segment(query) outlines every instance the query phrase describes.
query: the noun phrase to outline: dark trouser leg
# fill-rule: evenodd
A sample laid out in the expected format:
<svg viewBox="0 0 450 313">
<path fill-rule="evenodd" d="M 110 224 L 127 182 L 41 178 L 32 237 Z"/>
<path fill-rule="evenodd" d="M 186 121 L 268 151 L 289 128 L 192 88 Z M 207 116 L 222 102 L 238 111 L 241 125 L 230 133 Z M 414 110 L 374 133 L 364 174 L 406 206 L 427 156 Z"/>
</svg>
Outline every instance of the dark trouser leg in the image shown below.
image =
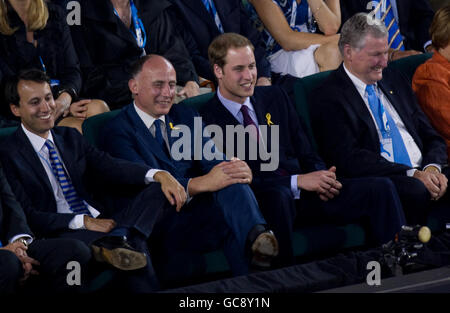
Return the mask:
<svg viewBox="0 0 450 313">
<path fill-rule="evenodd" d="M 86 266 L 91 257 L 90 249 L 83 243 L 77 240 L 67 239 L 47 239 L 43 240 L 35 240 L 29 247 L 27 252 L 29 256 L 41 262 L 37 269 L 40 274 L 38 278 L 42 280 L 43 288 L 36 291 L 55 292 L 79 292 L 86 282 L 85 279 L 87 272 Z M 67 269 L 68 263 L 74 261 L 80 266 L 80 280 L 81 285 L 68 285 L 67 278 L 70 272 L 78 267 Z M 73 281 L 76 275 L 69 280 Z"/>
<path fill-rule="evenodd" d="M 17 290 L 19 279 L 23 276 L 23 272 L 22 265 L 20 261 L 15 254 L 8 250 L 0 250 L 0 294 L 9 294 L 13 293 Z"/>
<path fill-rule="evenodd" d="M 229 257 L 244 259 L 246 255 L 247 242 L 250 231 L 257 225 L 265 225 L 267 224 L 261 213 L 257 202 L 252 190 L 248 185 L 239 184 L 235 184 L 213 193 L 215 200 L 215 202 L 222 210 L 223 215 L 228 226 L 231 230 L 233 234 L 239 249 L 238 251 L 232 251 L 226 248 L 224 252 L 230 251 Z M 236 271 L 241 272 L 241 274 L 245 274 L 248 270 L 247 266 L 236 266 Z M 234 241 L 230 241 L 229 244 L 233 245 Z"/>
<path fill-rule="evenodd" d="M 114 214 L 113 218 L 118 223 L 117 227 L 125 227 L 131 229 L 135 229 L 147 238 L 149 237 L 157 221 L 161 219 L 161 216 L 165 210 L 171 206 L 162 192 L 160 184 L 152 183 L 136 196 L 127 208 Z"/>
<path fill-rule="evenodd" d="M 279 255 L 274 259 L 273 264 L 276 267 L 292 265 L 294 261 L 293 256 L 293 243 L 292 239 L 293 235 L 293 227 L 296 216 L 296 205 L 290 189 L 283 186 L 267 186 L 254 191 L 262 213 L 268 225 L 268 228 L 274 232 L 279 244 Z"/>
<path fill-rule="evenodd" d="M 407 224 L 412 225 L 417 225 L 415 224 L 423 225 L 426 223 L 426 219 L 431 203 L 431 195 L 422 182 L 414 177 L 400 176 L 391 176 L 390 178 L 394 184 L 399 195 L 405 214 Z"/>
<path fill-rule="evenodd" d="M 241 259 L 238 246 L 236 242 L 233 245 L 234 236 L 227 224 L 225 220 L 222 212 L 214 200 L 213 194 L 209 193 L 205 193 L 196 196 L 177 213 L 174 207 L 165 209 L 162 217 L 155 226 L 151 236 L 149 246 L 154 255 L 155 265 L 159 276 L 165 281 L 181 280 L 189 278 L 187 275 L 204 270 L 203 257 L 204 253 L 220 249 L 229 245 L 233 247 L 229 249 L 225 248 L 225 253 L 227 256 L 232 255 L 228 259 L 233 272 L 235 272 L 235 263 L 239 263 L 246 265 L 245 261 L 240 261 Z"/>
<path fill-rule="evenodd" d="M 223 215 L 228 225 L 234 233 L 240 248 L 241 253 L 245 253 L 247 237 L 251 229 L 256 225 L 265 225 L 266 222 L 261 213 L 257 202 L 252 190 L 248 185 L 238 184 L 234 184 L 214 193 L 216 204 L 222 207 Z"/>
<path fill-rule="evenodd" d="M 405 219 L 399 198 L 394 185 L 388 178 L 357 178 L 340 180 L 343 186 L 338 196 L 331 200 L 323 203 L 315 194 L 313 202 L 308 203 L 307 206 L 303 206 L 303 210 L 307 210 L 310 205 L 314 205 L 318 208 L 317 213 L 321 214 L 324 220 L 342 224 L 364 220 L 368 221 L 370 229 L 370 234 L 373 240 L 377 245 L 385 243 L 393 239 L 405 223 Z M 310 210 L 315 209 L 314 206 L 308 209 Z M 299 214 L 300 219 L 303 214 Z M 319 205 L 318 201 L 322 202 Z"/>
</svg>

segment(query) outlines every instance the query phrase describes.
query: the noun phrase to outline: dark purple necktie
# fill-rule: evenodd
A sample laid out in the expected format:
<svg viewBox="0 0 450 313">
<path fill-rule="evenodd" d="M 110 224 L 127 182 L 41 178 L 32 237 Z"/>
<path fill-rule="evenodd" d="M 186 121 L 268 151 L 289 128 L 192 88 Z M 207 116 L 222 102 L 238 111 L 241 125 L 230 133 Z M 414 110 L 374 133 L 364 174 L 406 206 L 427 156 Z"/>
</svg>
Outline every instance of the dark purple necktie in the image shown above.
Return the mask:
<svg viewBox="0 0 450 313">
<path fill-rule="evenodd" d="M 240 111 L 242 112 L 243 116 L 243 121 L 244 127 L 246 127 L 250 125 L 252 125 L 254 126 L 250 128 L 250 133 L 252 137 L 258 141 L 259 141 L 259 133 L 257 124 L 256 124 L 250 116 L 249 114 L 248 107 L 244 105 L 242 105 Z"/>
</svg>

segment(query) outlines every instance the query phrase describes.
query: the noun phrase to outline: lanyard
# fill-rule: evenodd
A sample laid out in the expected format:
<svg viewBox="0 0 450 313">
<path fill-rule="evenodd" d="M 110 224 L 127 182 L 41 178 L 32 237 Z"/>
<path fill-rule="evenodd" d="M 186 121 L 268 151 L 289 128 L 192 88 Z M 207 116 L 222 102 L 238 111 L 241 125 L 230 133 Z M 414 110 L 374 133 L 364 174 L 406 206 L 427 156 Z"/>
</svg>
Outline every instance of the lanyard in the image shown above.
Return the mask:
<svg viewBox="0 0 450 313">
<path fill-rule="evenodd" d="M 297 7 L 298 5 L 296 0 L 293 0 L 292 2 L 291 17 L 290 24 L 291 28 L 296 26 Z"/>
<path fill-rule="evenodd" d="M 60 83 L 61 82 L 57 79 L 50 79 L 50 83 L 51 87 L 58 86 Z M 39 54 L 39 58 L 43 72 L 46 74 L 47 74 L 45 63 L 44 63 L 42 58 Z"/>
<path fill-rule="evenodd" d="M 138 11 L 133 1 L 131 0 L 130 1 L 131 16 L 132 18 L 133 24 L 135 31 L 131 32 L 135 39 L 139 48 L 145 49 L 144 48 L 146 44 L 147 36 L 142 21 L 138 16 Z M 114 8 L 113 7 L 115 15 L 119 17 L 120 18 L 118 13 L 116 9 Z"/>
<path fill-rule="evenodd" d="M 224 33 L 224 30 L 218 14 L 214 4 L 213 1 L 209 0 L 206 1 L 209 3 L 209 7 L 210 11 L 213 16 L 215 22 L 218 28 L 221 33 Z M 206 7 L 206 2 L 205 5 Z M 205 2 L 204 0 L 203 2 Z"/>
</svg>

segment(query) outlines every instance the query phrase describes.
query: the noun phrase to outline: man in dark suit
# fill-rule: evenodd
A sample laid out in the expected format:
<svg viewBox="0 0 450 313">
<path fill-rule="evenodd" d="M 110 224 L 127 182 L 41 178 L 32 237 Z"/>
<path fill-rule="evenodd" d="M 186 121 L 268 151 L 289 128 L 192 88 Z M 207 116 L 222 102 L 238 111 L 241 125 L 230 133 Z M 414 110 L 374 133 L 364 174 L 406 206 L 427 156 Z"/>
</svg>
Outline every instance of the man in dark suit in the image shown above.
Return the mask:
<svg viewBox="0 0 450 313">
<path fill-rule="evenodd" d="M 69 285 L 66 279 L 69 273 L 66 268 L 69 262 L 74 261 L 80 265 L 80 278 L 85 277 L 86 265 L 91 257 L 90 250 L 80 241 L 72 239 L 58 239 L 36 240 L 28 226 L 25 215 L 20 205 L 15 198 L 1 168 L 0 169 L 0 283 L 0 294 L 18 292 L 20 284 L 33 279 L 29 277 L 37 273 L 41 284 L 35 286 L 41 289 L 30 289 L 39 292 L 77 292 L 86 281 L 82 280 L 77 284 Z"/>
<path fill-rule="evenodd" d="M 186 32 L 185 39 L 198 74 L 202 77 L 214 81 L 215 78 L 209 64 L 207 51 L 209 45 L 215 37 L 224 32 L 231 32 L 238 33 L 250 39 L 255 47 L 255 55 L 257 62 L 259 76 L 258 77 L 257 85 L 270 85 L 270 76 L 271 78 L 270 64 L 266 58 L 266 54 L 263 42 L 259 32 L 254 28 L 242 5 L 240 0 L 222 0 L 218 1 L 208 0 L 206 2 L 207 8 L 202 0 L 170 0 L 174 5 L 174 10 L 180 22 L 180 32 Z M 193 39 L 195 44 L 193 48 L 189 42 L 190 35 Z"/>
<path fill-rule="evenodd" d="M 38 237 L 52 238 L 57 237 L 76 238 L 91 246 L 96 260 L 108 262 L 116 268 L 127 272 L 118 271 L 118 277 L 125 277 L 129 285 L 129 291 L 148 292 L 158 288 L 147 250 L 146 242 L 161 212 L 169 208 L 158 184 L 147 184 L 155 181 L 161 183 L 161 187 L 171 204 L 181 207 L 186 198 L 183 188 L 170 174 L 138 164 L 114 158 L 94 148 L 74 129 L 63 127 L 53 129 L 55 106 L 47 76 L 43 72 L 36 70 L 28 70 L 9 82 L 5 93 L 13 114 L 21 119 L 21 125 L 14 134 L 3 142 L 0 154 L 6 175 L 15 194 L 24 209 L 31 228 Z M 110 198 L 116 194 L 115 201 L 105 201 L 106 197 Z M 142 190 L 138 195 L 136 190 Z M 133 200 L 126 200 L 133 196 Z"/>
<path fill-rule="evenodd" d="M 252 186 L 264 216 L 280 242 L 280 265 L 291 264 L 293 259 L 292 242 L 293 229 L 296 217 L 302 222 L 316 222 L 347 223 L 351 221 L 363 221 L 369 224 L 371 238 L 377 245 L 391 240 L 405 222 L 398 197 L 393 184 L 386 179 L 371 178 L 337 181 L 336 167 L 326 168 L 324 163 L 313 150 L 296 114 L 294 108 L 286 94 L 276 86 L 255 88 L 256 66 L 251 44 L 246 38 L 236 34 L 224 34 L 215 39 L 209 49 L 209 57 L 219 84 L 217 95 L 200 111 L 207 124 L 220 126 L 224 130 L 230 126 L 243 125 L 250 130 L 244 146 L 239 143 L 234 132 L 230 134 L 236 138 L 230 138 L 227 133 L 224 148 L 227 155 L 238 155 L 243 148 L 254 176 Z M 264 169 L 267 158 L 261 153 L 261 149 L 272 152 L 272 158 L 279 160 L 272 169 Z M 251 156 L 252 140 L 257 141 L 259 154 L 255 157 Z M 252 137 L 252 130 L 260 135 Z M 234 146 L 229 143 L 238 142 Z"/>
<path fill-rule="evenodd" d="M 320 87 L 311 93 L 311 112 L 314 132 L 319 146 L 319 151 L 327 163 L 336 164 L 343 176 L 350 177 L 360 177 L 369 176 L 388 177 L 395 185 L 402 201 L 408 223 L 423 223 L 430 200 L 439 200 L 445 203 L 448 174 L 446 148 L 445 142 L 432 127 L 419 106 L 409 83 L 401 74 L 387 67 L 388 44 L 386 27 L 380 21 L 371 21 L 366 13 L 359 13 L 347 21 L 342 29 L 339 45 L 344 62 L 337 70 L 333 71 Z"/>
<path fill-rule="evenodd" d="M 389 60 L 394 60 L 421 52 L 431 52 L 432 48 L 429 30 L 434 13 L 430 5 L 429 0 L 418 0 L 414 1 L 406 0 L 389 0 L 392 6 L 392 12 L 396 18 L 396 22 L 403 38 L 404 51 L 395 51 L 390 48 L 389 55 Z M 355 14 L 361 12 L 369 13 L 377 6 L 380 0 L 375 1 L 363 0 L 346 0 L 340 2 L 341 8 L 342 24 Z"/>
<path fill-rule="evenodd" d="M 216 246 L 226 239 L 224 250 L 234 274 L 245 274 L 248 270 L 244 257 L 246 253 L 252 253 L 252 262 L 262 266 L 270 266 L 269 259 L 278 252 L 277 241 L 271 232 L 265 228 L 265 221 L 261 215 L 255 198 L 247 184 L 251 182 L 252 174 L 245 162 L 235 159 L 229 162 L 216 160 L 197 153 L 204 153 L 206 144 L 209 138 L 205 137 L 197 142 L 197 132 L 203 133 L 202 123 L 198 124 L 195 118 L 199 115 L 191 109 L 173 103 L 176 74 L 170 62 L 158 55 L 150 55 L 139 60 L 133 68 L 133 73 L 129 83 L 129 87 L 134 96 L 134 102 L 123 109 L 120 114 L 102 130 L 102 148 L 114 156 L 167 170 L 182 184 L 191 200 L 179 213 L 180 217 L 191 215 L 195 216 L 190 227 L 198 230 L 191 242 L 184 243 L 171 240 L 173 236 L 186 237 L 186 229 L 179 229 L 183 232 L 176 235 L 173 231 L 162 239 L 173 244 L 165 244 L 163 248 L 178 251 L 183 251 L 194 244 L 201 250 L 212 244 Z M 224 221 L 208 234 L 204 236 L 200 231 L 218 218 L 214 216 L 223 216 Z M 176 143 L 173 137 L 180 136 L 180 131 L 186 131 Z"/>
</svg>

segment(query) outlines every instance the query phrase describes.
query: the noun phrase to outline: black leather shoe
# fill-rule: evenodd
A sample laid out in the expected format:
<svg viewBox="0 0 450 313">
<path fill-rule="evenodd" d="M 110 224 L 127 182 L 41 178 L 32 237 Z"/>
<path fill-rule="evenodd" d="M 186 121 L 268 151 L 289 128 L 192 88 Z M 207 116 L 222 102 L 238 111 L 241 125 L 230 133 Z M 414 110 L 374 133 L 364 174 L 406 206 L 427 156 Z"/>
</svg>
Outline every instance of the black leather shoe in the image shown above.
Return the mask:
<svg viewBox="0 0 450 313">
<path fill-rule="evenodd" d="M 253 243 L 251 248 L 252 256 L 251 265 L 257 267 L 264 269 L 270 268 L 272 259 L 277 256 L 279 251 L 278 242 L 275 236 L 272 231 L 268 230 L 260 233 Z"/>
<path fill-rule="evenodd" d="M 125 237 L 115 236 L 105 236 L 94 241 L 91 246 L 95 260 L 101 262 L 106 262 L 119 269 L 127 271 L 139 269 L 145 267 L 147 264 L 146 254 L 138 251 L 130 246 Z"/>
</svg>

